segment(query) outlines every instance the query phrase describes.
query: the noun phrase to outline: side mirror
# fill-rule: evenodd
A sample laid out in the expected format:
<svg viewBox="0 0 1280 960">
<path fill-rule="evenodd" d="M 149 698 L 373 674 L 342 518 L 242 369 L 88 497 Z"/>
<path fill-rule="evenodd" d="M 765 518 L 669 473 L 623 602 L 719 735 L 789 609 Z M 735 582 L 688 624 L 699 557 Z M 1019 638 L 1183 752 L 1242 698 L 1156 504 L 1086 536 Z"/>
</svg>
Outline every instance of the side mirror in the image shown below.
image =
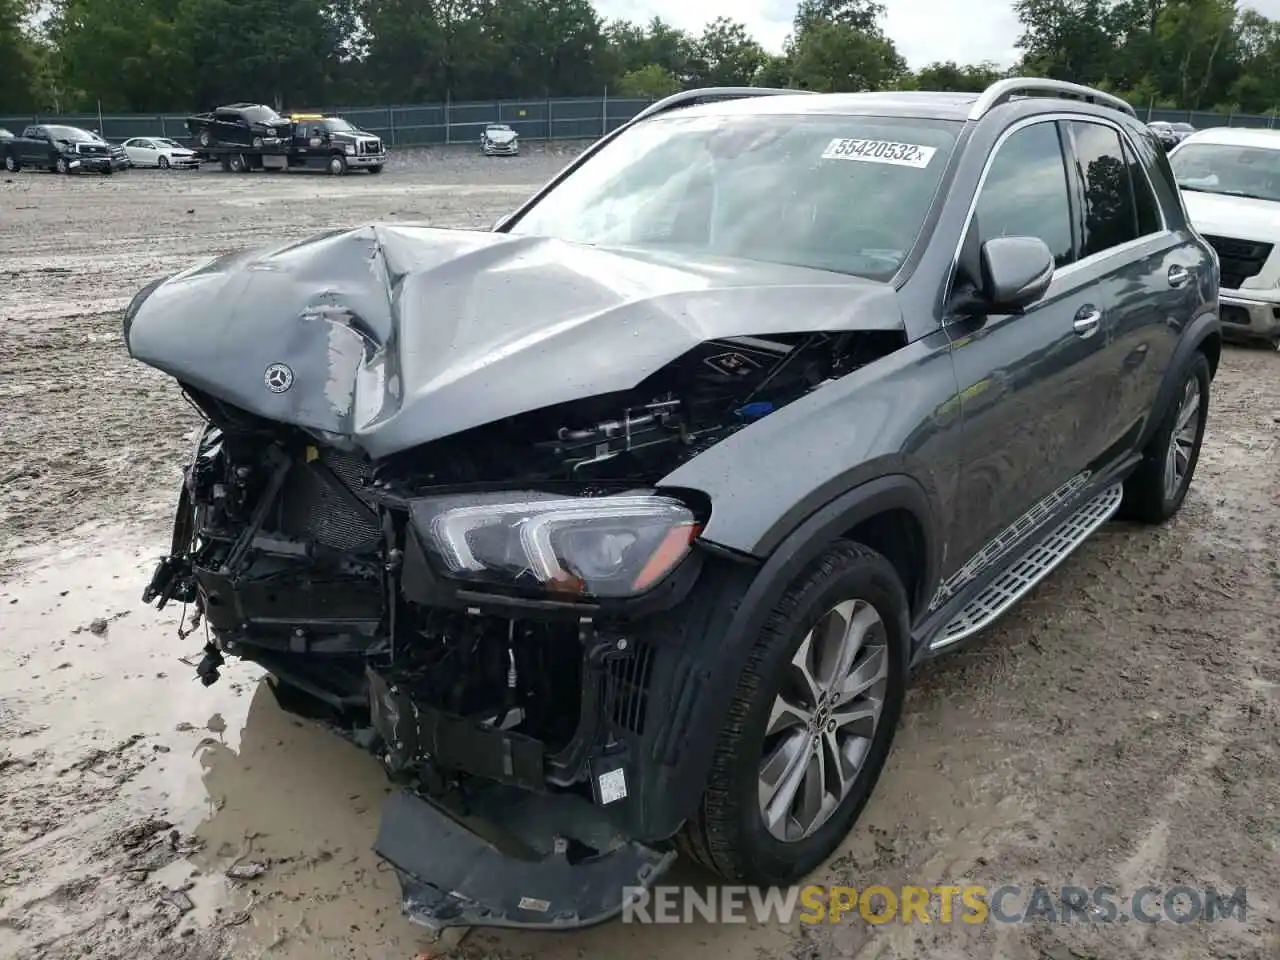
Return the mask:
<svg viewBox="0 0 1280 960">
<path fill-rule="evenodd" d="M 980 251 L 980 292 L 987 313 L 1016 313 L 1043 297 L 1052 282 L 1055 265 L 1052 253 L 1044 241 L 1036 237 L 1014 236 L 994 238 L 985 242 Z"/>
</svg>

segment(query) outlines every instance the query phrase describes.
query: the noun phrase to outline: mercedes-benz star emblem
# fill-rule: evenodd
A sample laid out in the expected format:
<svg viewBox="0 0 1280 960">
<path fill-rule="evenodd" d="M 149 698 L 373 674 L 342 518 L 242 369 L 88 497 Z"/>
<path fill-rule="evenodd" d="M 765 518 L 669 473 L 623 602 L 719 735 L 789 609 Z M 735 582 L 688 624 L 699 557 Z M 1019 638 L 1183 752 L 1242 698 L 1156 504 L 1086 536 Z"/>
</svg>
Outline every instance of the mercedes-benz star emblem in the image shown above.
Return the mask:
<svg viewBox="0 0 1280 960">
<path fill-rule="evenodd" d="M 294 375 L 290 367 L 281 363 L 273 363 L 265 370 L 264 379 L 267 388 L 272 392 L 278 394 L 285 392 L 293 385 Z"/>
</svg>

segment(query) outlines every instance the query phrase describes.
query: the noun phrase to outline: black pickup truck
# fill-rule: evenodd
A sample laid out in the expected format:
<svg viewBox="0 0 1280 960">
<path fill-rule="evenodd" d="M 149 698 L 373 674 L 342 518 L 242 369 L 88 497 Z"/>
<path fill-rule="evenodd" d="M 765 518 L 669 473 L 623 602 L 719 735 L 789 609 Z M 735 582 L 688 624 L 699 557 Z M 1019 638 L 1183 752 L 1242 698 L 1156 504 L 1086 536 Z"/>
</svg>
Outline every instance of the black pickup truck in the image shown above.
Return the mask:
<svg viewBox="0 0 1280 960">
<path fill-rule="evenodd" d="M 6 172 L 16 172 L 26 167 L 50 170 L 63 174 L 88 171 L 110 174 L 130 166 L 128 159 L 122 147 L 109 143 L 90 131 L 66 125 L 33 125 L 25 128 L 19 137 L 0 139 L 0 152 Z"/>
</svg>

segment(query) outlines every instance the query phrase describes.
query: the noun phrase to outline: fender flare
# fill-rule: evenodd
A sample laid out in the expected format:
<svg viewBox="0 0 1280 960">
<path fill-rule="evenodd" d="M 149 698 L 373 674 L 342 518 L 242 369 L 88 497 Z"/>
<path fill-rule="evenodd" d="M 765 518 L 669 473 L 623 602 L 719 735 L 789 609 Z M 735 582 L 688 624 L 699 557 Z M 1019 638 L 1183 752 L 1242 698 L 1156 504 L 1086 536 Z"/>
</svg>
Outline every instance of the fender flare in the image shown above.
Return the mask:
<svg viewBox="0 0 1280 960">
<path fill-rule="evenodd" d="M 1179 387 L 1183 372 L 1191 361 L 1192 356 L 1212 337 L 1221 343 L 1221 322 L 1215 312 L 1203 314 L 1191 322 L 1184 332 L 1165 371 L 1152 409 L 1136 447 L 1140 451 L 1144 452 L 1162 421 L 1164 411 L 1168 409 Z"/>
<path fill-rule="evenodd" d="M 796 526 L 768 556 L 735 606 L 724 634 L 706 637 L 696 653 L 682 689 L 677 695 L 674 713 L 684 719 L 654 746 L 663 764 L 655 798 L 665 795 L 666 801 L 653 803 L 654 812 L 666 808 L 649 826 L 655 835 L 671 835 L 695 813 L 709 774 L 715 747 L 730 703 L 754 641 L 775 606 L 798 575 L 832 543 L 860 523 L 888 510 L 906 509 L 915 517 L 924 535 L 926 569 L 916 591 L 927 599 L 938 573 L 938 538 L 933 509 L 923 486 L 907 474 L 890 474 L 861 484 L 836 497 Z M 910 623 L 901 624 L 908 639 L 903 651 L 904 661 L 910 662 Z M 692 710 L 681 710 L 678 706 L 693 702 Z"/>
</svg>

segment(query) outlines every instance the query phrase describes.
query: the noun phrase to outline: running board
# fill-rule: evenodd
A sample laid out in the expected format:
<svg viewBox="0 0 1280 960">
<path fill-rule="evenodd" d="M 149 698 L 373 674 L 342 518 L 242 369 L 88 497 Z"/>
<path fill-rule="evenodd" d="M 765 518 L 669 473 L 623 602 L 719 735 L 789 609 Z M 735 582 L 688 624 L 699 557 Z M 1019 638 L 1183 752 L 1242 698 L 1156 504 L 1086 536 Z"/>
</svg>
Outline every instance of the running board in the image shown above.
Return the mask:
<svg viewBox="0 0 1280 960">
<path fill-rule="evenodd" d="M 1115 484 L 1085 504 L 1043 541 L 1034 547 L 970 601 L 930 645 L 930 651 L 937 651 L 960 641 L 987 627 L 1008 610 L 1116 513 L 1123 497 L 1123 484 Z"/>
</svg>

